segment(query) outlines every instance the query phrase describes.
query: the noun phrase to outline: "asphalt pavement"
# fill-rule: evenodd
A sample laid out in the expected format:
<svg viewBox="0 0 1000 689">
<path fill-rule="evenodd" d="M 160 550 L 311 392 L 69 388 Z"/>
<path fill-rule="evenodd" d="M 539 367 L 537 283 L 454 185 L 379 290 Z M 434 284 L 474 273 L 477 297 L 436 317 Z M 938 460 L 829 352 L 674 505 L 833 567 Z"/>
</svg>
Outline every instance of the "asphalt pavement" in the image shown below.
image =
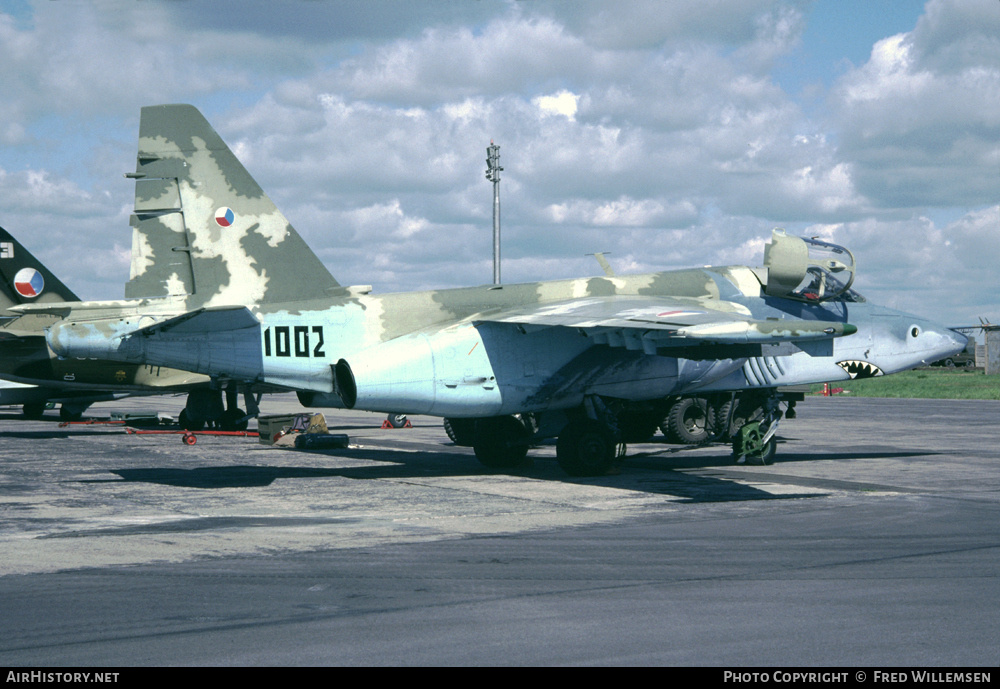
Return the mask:
<svg viewBox="0 0 1000 689">
<path fill-rule="evenodd" d="M 54 411 L 43 421 L 24 421 L 15 410 L 0 409 L 0 666 L 295 665 L 423 665 L 996 666 L 1000 661 L 1000 427 L 1000 402 L 853 399 L 808 398 L 780 428 L 777 460 L 772 466 L 737 466 L 722 445 L 685 451 L 661 441 L 634 446 L 609 476 L 570 479 L 557 467 L 554 444 L 533 449 L 531 465 L 510 473 L 483 469 L 469 448 L 454 447 L 434 417 L 412 417 L 412 429 L 382 429 L 379 414 L 325 410 L 329 426 L 351 437 L 349 448 L 315 451 L 274 448 L 253 438 L 202 436 L 187 446 L 179 434 L 127 435 L 120 427 L 100 424 L 60 426 Z M 87 417 L 107 417 L 114 411 L 177 416 L 184 398 L 150 397 L 94 405 Z M 302 411 L 293 395 L 265 397 L 264 414 Z"/>
</svg>

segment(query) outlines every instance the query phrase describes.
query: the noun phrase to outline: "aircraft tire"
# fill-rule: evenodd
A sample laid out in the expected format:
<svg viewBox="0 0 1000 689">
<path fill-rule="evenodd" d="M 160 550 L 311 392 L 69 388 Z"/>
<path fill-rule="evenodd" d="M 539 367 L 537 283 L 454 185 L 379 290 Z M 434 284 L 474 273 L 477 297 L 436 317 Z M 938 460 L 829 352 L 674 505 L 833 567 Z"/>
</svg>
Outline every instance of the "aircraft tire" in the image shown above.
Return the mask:
<svg viewBox="0 0 1000 689">
<path fill-rule="evenodd" d="M 387 419 L 392 428 L 404 428 L 407 421 L 407 418 L 405 414 L 397 413 L 392 413 L 387 416 Z"/>
<path fill-rule="evenodd" d="M 768 466 L 773 464 L 776 456 L 777 442 L 777 437 L 772 436 L 763 448 L 763 454 L 755 459 L 763 466 Z"/>
<path fill-rule="evenodd" d="M 457 445 L 458 443 L 457 441 L 458 437 L 455 432 L 453 427 L 452 420 L 446 417 L 442 420 L 443 427 L 450 440 Z"/>
<path fill-rule="evenodd" d="M 448 436 L 455 445 L 471 447 L 475 446 L 475 419 L 461 418 L 443 418 L 443 426 Z"/>
<path fill-rule="evenodd" d="M 712 406 L 713 414 L 711 418 L 713 424 L 709 430 L 710 438 L 715 441 L 723 440 L 727 440 L 732 434 L 729 428 L 729 418 L 734 402 L 731 400 L 727 400 L 719 404 Z"/>
<path fill-rule="evenodd" d="M 246 416 L 245 411 L 238 408 L 225 411 L 219 419 L 219 425 L 222 431 L 242 431 L 247 429 L 248 424 L 248 420 L 242 418 Z"/>
<path fill-rule="evenodd" d="M 658 424 L 658 428 L 668 443 L 676 443 L 681 442 L 673 433 L 670 427 L 669 420 L 670 416 L 669 412 Z"/>
<path fill-rule="evenodd" d="M 203 430 L 206 424 L 205 420 L 193 420 L 188 413 L 186 408 L 180 412 L 178 419 L 178 425 L 179 425 L 186 430 L 193 431 Z"/>
<path fill-rule="evenodd" d="M 746 464 L 753 465 L 769 466 L 774 463 L 776 455 L 777 438 L 772 436 L 764 446 L 761 454 L 752 454 L 746 456 Z M 734 447 L 734 460 L 738 459 Z"/>
<path fill-rule="evenodd" d="M 616 457 L 618 446 L 611 434 L 604 426 L 595 421 L 586 419 L 572 422 L 566 426 L 560 434 L 557 441 L 557 460 L 561 468 L 571 476 L 599 476 L 607 473 Z"/>
<path fill-rule="evenodd" d="M 682 399 L 671 408 L 667 421 L 671 437 L 676 437 L 682 444 L 697 444 L 706 441 L 709 437 L 709 421 L 712 411 L 708 401 L 702 398 L 688 397 Z"/>
<path fill-rule="evenodd" d="M 22 405 L 22 414 L 26 419 L 35 420 L 39 420 L 43 417 L 46 407 L 45 403 L 26 403 Z"/>
<path fill-rule="evenodd" d="M 480 419 L 476 421 L 476 435 L 473 447 L 477 459 L 485 466 L 492 469 L 507 469 L 519 467 L 525 463 L 528 449 L 528 432 L 521 420 L 513 416 L 505 416 Z"/>
</svg>

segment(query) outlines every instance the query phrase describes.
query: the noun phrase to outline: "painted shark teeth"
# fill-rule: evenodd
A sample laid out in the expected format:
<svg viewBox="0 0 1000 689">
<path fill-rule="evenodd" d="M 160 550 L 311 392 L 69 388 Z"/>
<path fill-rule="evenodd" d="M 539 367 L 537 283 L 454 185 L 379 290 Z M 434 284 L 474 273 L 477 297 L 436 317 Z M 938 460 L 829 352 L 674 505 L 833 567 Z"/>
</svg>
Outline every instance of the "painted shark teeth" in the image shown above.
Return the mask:
<svg viewBox="0 0 1000 689">
<path fill-rule="evenodd" d="M 851 380 L 871 378 L 884 375 L 882 370 L 877 366 L 868 362 L 860 360 L 846 360 L 837 363 L 841 368 L 850 375 Z"/>
</svg>

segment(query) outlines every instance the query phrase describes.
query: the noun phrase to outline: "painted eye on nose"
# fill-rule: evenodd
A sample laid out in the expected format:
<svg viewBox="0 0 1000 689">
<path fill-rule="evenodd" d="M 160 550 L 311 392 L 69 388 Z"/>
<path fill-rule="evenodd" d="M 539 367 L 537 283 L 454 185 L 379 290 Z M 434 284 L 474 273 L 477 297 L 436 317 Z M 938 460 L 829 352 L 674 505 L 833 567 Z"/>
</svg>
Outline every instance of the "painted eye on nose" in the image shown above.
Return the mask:
<svg viewBox="0 0 1000 689">
<path fill-rule="evenodd" d="M 914 338 L 916 338 L 920 333 L 920 329 L 916 326 L 912 326 L 910 330 L 910 336 Z"/>
</svg>

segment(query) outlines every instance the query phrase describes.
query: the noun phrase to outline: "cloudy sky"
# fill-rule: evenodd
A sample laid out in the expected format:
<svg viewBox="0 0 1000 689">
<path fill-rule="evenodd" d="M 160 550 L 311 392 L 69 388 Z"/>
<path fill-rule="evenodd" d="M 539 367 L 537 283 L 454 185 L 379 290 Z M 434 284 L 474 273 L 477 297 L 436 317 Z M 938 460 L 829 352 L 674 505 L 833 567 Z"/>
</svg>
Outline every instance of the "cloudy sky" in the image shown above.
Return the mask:
<svg viewBox="0 0 1000 689">
<path fill-rule="evenodd" d="M 772 226 L 845 244 L 858 258 L 857 288 L 871 300 L 958 325 L 983 316 L 1000 322 L 1000 14 L 999 0 L 640 0 L 616 4 L 599 0 L 237 1 L 0 0 L 0 221 L 85 299 L 118 298 L 128 277 L 132 183 L 121 174 L 134 168 L 140 106 L 181 101 L 198 106 L 342 284 L 372 284 L 380 292 L 480 284 L 492 281 L 492 187 L 484 177 L 486 146 L 500 144 L 504 282 L 601 274 L 589 252 L 605 251 L 618 274 L 733 262 L 759 265 Z"/>
</svg>

